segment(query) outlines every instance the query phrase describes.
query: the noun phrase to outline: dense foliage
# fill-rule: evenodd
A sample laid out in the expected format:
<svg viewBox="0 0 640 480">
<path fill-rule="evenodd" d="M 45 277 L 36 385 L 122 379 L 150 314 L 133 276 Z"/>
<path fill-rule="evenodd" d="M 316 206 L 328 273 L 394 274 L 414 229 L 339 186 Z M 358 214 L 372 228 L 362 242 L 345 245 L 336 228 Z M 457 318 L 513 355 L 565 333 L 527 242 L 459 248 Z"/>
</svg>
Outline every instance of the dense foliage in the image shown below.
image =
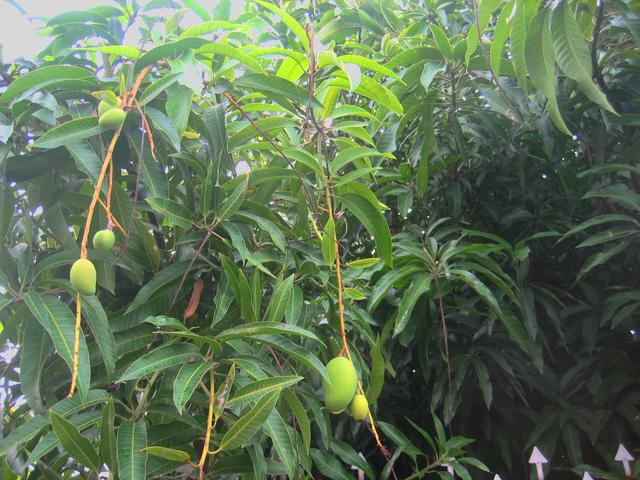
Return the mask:
<svg viewBox="0 0 640 480">
<path fill-rule="evenodd" d="M 221 0 L 214 10 L 195 0 L 118 1 L 108 6 L 66 13 L 47 21 L 45 31 L 53 40 L 37 59 L 2 65 L 0 86 L 0 312 L 4 350 L 0 452 L 4 478 L 95 478 L 100 471 L 121 479 L 286 475 L 292 478 L 352 478 L 354 467 L 370 478 L 449 478 L 447 463 L 459 478 L 527 478 L 534 473 L 526 461 L 536 444 L 550 461 L 551 478 L 577 478 L 586 469 L 605 478 L 622 478 L 622 466 L 613 459 L 619 442 L 635 448 L 640 442 L 639 321 L 640 265 L 640 3 L 635 0 L 509 0 L 249 1 L 238 14 L 236 2 Z M 375 422 L 324 411 L 321 385 L 329 359 L 350 352 Z M 68 269 L 82 254 L 82 238 L 116 224 L 114 249 L 87 251 L 97 271 L 97 295 L 75 295 Z M 98 101 L 115 103 L 118 94 L 128 115 L 121 131 L 97 119 Z M 76 307 L 81 303 L 81 334 L 76 336 Z M 340 336 L 343 306 L 348 351 Z M 70 386 L 77 356 L 77 385 Z"/>
</svg>

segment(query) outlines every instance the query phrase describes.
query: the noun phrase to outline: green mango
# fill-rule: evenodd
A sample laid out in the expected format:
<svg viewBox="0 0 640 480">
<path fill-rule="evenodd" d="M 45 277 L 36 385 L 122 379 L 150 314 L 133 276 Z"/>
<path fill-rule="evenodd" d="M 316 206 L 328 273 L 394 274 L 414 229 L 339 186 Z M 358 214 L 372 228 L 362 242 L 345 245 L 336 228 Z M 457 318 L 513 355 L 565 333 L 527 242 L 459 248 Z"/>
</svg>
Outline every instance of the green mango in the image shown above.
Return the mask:
<svg viewBox="0 0 640 480">
<path fill-rule="evenodd" d="M 358 421 L 364 420 L 369 414 L 369 409 L 368 402 L 365 396 L 360 394 L 356 394 L 353 399 L 350 406 L 350 413 L 353 418 Z"/>
<path fill-rule="evenodd" d="M 333 413 L 340 413 L 348 407 L 355 395 L 357 388 L 357 377 L 355 369 L 351 361 L 345 357 L 335 357 L 327 365 L 328 374 L 331 381 L 323 380 L 324 400 L 326 408 Z"/>
<path fill-rule="evenodd" d="M 123 124 L 125 120 L 126 116 L 126 112 L 119 108 L 114 108 L 109 110 L 103 114 L 99 117 L 99 125 L 103 128 L 111 130 L 116 130 L 120 128 Z"/>
<path fill-rule="evenodd" d="M 106 251 L 110 250 L 113 246 L 115 242 L 115 235 L 112 230 L 105 229 L 99 231 L 94 234 L 93 241 L 93 245 L 96 250 L 102 251 Z"/>
<path fill-rule="evenodd" d="M 88 295 L 94 295 L 96 291 L 96 270 L 93 264 L 90 260 L 81 258 L 74 262 L 70 270 L 70 279 L 72 287 L 81 294 Z"/>
<path fill-rule="evenodd" d="M 111 102 L 104 100 L 100 101 L 98 105 L 98 114 L 99 118 L 101 116 L 108 111 L 116 108 L 120 108 L 122 104 L 122 99 L 118 98 L 116 103 Z"/>
</svg>

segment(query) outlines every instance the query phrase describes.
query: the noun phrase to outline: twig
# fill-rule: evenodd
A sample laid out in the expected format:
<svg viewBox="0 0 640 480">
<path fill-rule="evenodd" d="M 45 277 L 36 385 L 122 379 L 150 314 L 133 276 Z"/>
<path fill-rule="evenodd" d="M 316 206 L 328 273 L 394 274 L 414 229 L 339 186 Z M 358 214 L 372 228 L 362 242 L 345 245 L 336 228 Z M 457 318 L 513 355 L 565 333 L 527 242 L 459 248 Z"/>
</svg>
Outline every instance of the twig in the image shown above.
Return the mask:
<svg viewBox="0 0 640 480">
<path fill-rule="evenodd" d="M 113 155 L 114 149 L 122 130 L 121 126 L 114 134 L 111 141 L 104 161 L 99 174 L 92 199 L 89 206 L 87 218 L 85 224 L 81 246 L 81 258 L 87 259 L 87 249 L 88 237 L 93 216 L 96 204 L 97 204 L 102 184 Z"/>
<path fill-rule="evenodd" d="M 209 448 L 213 426 L 214 405 L 215 397 L 215 386 L 213 370 L 210 370 L 209 404 L 207 424 L 204 443 L 201 456 L 198 465 L 200 480 L 203 480 L 204 476 L 204 465 L 210 452 Z"/>
<path fill-rule="evenodd" d="M 79 350 L 79 340 L 80 336 L 79 333 L 81 330 L 81 294 L 78 292 L 76 295 L 76 317 L 74 342 L 73 359 L 73 368 L 72 373 L 71 386 L 67 397 L 69 398 L 72 397 L 75 390 L 78 374 Z"/>
<path fill-rule="evenodd" d="M 89 207 L 83 234 L 80 251 L 80 258 L 85 260 L 88 256 L 87 249 L 88 237 L 93 217 L 107 170 L 111 165 L 114 149 L 122 131 L 122 125 L 114 133 L 100 171 Z M 68 396 L 69 398 L 74 395 L 78 373 L 78 352 L 79 340 L 81 332 L 81 297 L 79 293 L 77 295 L 77 307 L 74 340 L 73 366 L 71 386 Z M 128 109 L 135 97 L 143 79 L 151 68 L 151 64 L 143 69 L 138 75 L 130 91 L 124 94 L 123 109 Z M 111 188 L 109 186 L 107 204 L 110 205 Z M 108 207 L 106 212 L 110 215 Z"/>
<path fill-rule="evenodd" d="M 98 202 L 103 208 L 104 209 L 109 221 L 125 235 L 126 235 L 126 232 L 119 222 L 116 220 L 109 208 L 100 198 L 98 198 Z"/>
<path fill-rule="evenodd" d="M 344 308 L 342 291 L 343 291 L 341 271 L 341 266 L 339 242 L 335 234 L 333 238 L 335 247 L 335 259 L 337 283 L 340 331 L 342 342 L 342 348 L 339 355 L 341 356 L 345 353 L 350 362 L 353 362 L 349 349 L 346 334 L 344 318 Z M 368 411 L 369 426 L 377 446 L 389 465 L 394 479 L 398 480 L 393 466 L 391 465 L 388 451 L 381 441 L 375 425 L 373 417 L 370 410 Z M 332 196 L 328 179 L 325 182 L 326 199 L 329 218 L 333 219 L 335 225 L 335 217 L 333 207 Z M 357 385 L 359 395 L 365 395 L 361 382 L 358 380 Z"/>
</svg>

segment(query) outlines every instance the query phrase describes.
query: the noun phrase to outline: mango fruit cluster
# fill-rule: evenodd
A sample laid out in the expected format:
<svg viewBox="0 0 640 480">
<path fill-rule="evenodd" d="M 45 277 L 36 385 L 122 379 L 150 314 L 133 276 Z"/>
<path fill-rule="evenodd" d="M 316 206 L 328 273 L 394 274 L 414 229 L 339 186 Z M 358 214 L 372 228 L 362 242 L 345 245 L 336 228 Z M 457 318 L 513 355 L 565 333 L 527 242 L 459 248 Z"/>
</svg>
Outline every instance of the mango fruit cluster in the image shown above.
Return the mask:
<svg viewBox="0 0 640 480">
<path fill-rule="evenodd" d="M 352 362 L 347 357 L 335 357 L 328 363 L 326 367 L 330 381 L 323 378 L 324 403 L 327 409 L 333 413 L 340 413 L 348 408 L 353 418 L 359 421 L 365 419 L 369 413 L 368 401 L 364 395 L 356 394 L 358 386 L 357 374 Z"/>
<path fill-rule="evenodd" d="M 104 100 L 100 101 L 98 107 L 99 125 L 103 128 L 110 130 L 116 130 L 123 126 L 126 116 L 126 112 L 121 108 L 122 104 L 122 100 L 118 98 L 115 103 Z"/>
<path fill-rule="evenodd" d="M 95 267 L 91 261 L 85 258 L 79 258 L 72 266 L 70 270 L 70 281 L 73 288 L 78 292 L 84 295 L 94 295 L 96 291 L 97 276 Z M 101 251 L 107 251 L 111 249 L 115 242 L 115 236 L 112 230 L 108 229 L 104 229 L 95 233 L 93 239 L 93 245 L 96 250 Z"/>
</svg>

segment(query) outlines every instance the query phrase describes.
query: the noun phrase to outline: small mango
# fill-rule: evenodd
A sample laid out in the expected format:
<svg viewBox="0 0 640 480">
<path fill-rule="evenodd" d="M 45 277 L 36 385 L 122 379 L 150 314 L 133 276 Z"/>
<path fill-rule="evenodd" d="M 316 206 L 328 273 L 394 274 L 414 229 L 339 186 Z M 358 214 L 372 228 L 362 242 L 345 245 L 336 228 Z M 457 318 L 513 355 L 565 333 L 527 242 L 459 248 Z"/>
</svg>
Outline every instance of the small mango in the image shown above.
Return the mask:
<svg viewBox="0 0 640 480">
<path fill-rule="evenodd" d="M 96 250 L 103 251 L 109 251 L 113 246 L 115 242 L 115 236 L 112 230 L 105 229 L 99 231 L 94 234 L 93 241 L 93 245 Z"/>
<path fill-rule="evenodd" d="M 108 111 L 116 108 L 120 108 L 122 104 L 122 100 L 118 97 L 116 103 L 111 102 L 104 100 L 100 101 L 98 105 L 98 114 L 99 118 L 101 116 Z"/>
<path fill-rule="evenodd" d="M 365 396 L 360 394 L 356 394 L 353 399 L 350 406 L 350 413 L 353 418 L 358 421 L 364 420 L 368 416 L 369 410 L 368 402 Z"/>
<path fill-rule="evenodd" d="M 125 120 L 126 116 L 126 112 L 119 108 L 114 108 L 109 110 L 102 114 L 99 118 L 99 125 L 103 128 L 112 130 L 116 130 L 120 128 L 123 124 Z"/>
<path fill-rule="evenodd" d="M 87 259 L 82 258 L 75 261 L 70 270 L 70 279 L 72 287 L 81 294 L 88 295 L 94 295 L 96 291 L 96 270 L 92 262 Z"/>
<path fill-rule="evenodd" d="M 345 357 L 334 357 L 327 365 L 327 371 L 331 381 L 323 380 L 324 400 L 326 408 L 333 413 L 339 413 L 346 409 L 352 401 L 357 389 L 357 377 L 355 369 L 351 361 Z"/>
</svg>

